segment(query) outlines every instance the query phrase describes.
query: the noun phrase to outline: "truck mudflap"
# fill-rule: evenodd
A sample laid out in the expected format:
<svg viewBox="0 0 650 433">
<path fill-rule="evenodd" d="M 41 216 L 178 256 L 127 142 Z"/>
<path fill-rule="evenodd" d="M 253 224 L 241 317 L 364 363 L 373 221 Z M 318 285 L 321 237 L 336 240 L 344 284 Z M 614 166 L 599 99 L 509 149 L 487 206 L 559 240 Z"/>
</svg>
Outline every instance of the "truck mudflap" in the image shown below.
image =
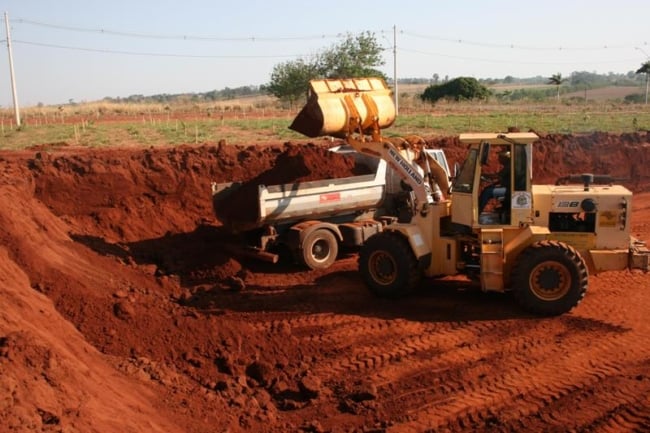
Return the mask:
<svg viewBox="0 0 650 433">
<path fill-rule="evenodd" d="M 650 270 L 650 250 L 647 246 L 646 243 L 635 238 L 631 238 L 630 247 L 629 261 L 629 265 L 630 269 L 640 269 L 646 271 L 646 272 Z"/>
</svg>

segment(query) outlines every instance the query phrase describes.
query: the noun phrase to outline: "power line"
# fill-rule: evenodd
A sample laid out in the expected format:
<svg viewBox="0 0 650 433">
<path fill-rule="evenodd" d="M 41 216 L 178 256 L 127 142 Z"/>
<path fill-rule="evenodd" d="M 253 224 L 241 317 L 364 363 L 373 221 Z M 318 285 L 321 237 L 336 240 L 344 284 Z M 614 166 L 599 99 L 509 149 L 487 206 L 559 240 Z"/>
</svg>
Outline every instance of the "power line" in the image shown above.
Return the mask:
<svg viewBox="0 0 650 433">
<path fill-rule="evenodd" d="M 67 26 L 42 22 L 20 18 L 13 21 L 14 23 L 25 24 L 55 29 L 68 31 L 90 33 L 137 38 L 152 39 L 177 40 L 206 41 L 221 42 L 273 42 L 297 40 L 303 41 L 308 40 L 316 40 L 338 38 L 344 36 L 342 33 L 298 36 L 272 37 L 251 36 L 247 37 L 232 37 L 189 35 L 155 34 L 120 31 L 106 29 L 88 28 Z"/>
<path fill-rule="evenodd" d="M 13 43 L 51 48 L 90 52 L 94 52 L 108 54 L 114 54 L 149 57 L 163 57 L 186 58 L 220 59 L 244 59 L 267 58 L 285 58 L 304 57 L 301 55 L 215 55 L 198 55 L 171 53 L 134 52 L 130 51 L 115 50 L 91 48 L 69 46 L 19 40 L 13 40 Z"/>
<path fill-rule="evenodd" d="M 19 17 L 18 23 L 50 28 L 67 31 L 92 33 L 137 38 L 195 41 L 245 42 L 268 41 L 274 42 L 292 40 L 308 40 L 334 38 L 344 36 L 340 33 L 333 34 L 281 37 L 227 37 L 188 35 L 150 34 L 102 29 L 69 26 L 36 21 Z M 134 56 L 151 57 L 214 59 L 298 58 L 309 56 L 301 54 L 230 55 L 213 55 L 169 53 L 141 52 L 73 46 L 21 40 L 12 41 L 19 44 L 69 50 Z M 470 46 L 542 51 L 588 51 L 622 49 L 633 47 L 623 45 L 580 47 L 549 47 L 491 43 L 420 34 L 406 30 L 400 30 L 400 34 L 416 38 L 425 39 Z M 637 59 L 585 61 L 576 60 L 568 61 L 541 61 L 503 60 L 492 58 L 481 58 L 430 52 L 410 48 L 400 45 L 400 51 L 429 56 L 478 62 L 539 65 L 583 64 L 624 63 L 633 62 Z M 379 30 L 380 34 L 385 36 L 385 30 Z M 647 42 L 635 45 L 647 46 Z M 382 50 L 388 51 L 389 47 Z"/>
<path fill-rule="evenodd" d="M 437 57 L 441 57 L 461 60 L 476 61 L 495 63 L 518 64 L 544 65 L 567 64 L 574 64 L 578 63 L 583 64 L 623 63 L 623 62 L 627 63 L 636 61 L 637 59 L 606 60 L 588 61 L 577 60 L 567 61 L 551 61 L 547 62 L 539 61 L 519 61 L 505 60 L 490 58 L 481 58 L 461 56 L 438 53 L 428 52 L 412 49 L 402 47 L 399 49 L 405 52 L 409 52 L 417 54 Z"/>
<path fill-rule="evenodd" d="M 119 50 L 83 47 L 62 45 L 22 40 L 13 40 L 13 44 L 18 44 L 50 48 L 76 51 L 135 56 L 148 57 L 186 58 L 203 59 L 227 59 L 286 58 L 296 58 L 307 57 L 302 54 L 248 55 L 211 55 L 168 53 L 140 52 Z M 504 60 L 492 58 L 485 58 L 462 56 L 433 52 L 429 52 L 400 46 L 400 51 L 422 55 L 470 61 L 475 61 L 493 63 L 516 64 L 545 65 L 570 64 L 580 63 L 583 64 L 598 64 L 609 63 L 609 64 L 634 62 L 636 59 L 585 61 L 574 60 L 572 61 L 522 61 Z M 383 48 L 383 51 L 389 51 L 391 48 Z"/>
<path fill-rule="evenodd" d="M 626 45 L 616 45 L 606 44 L 580 47 L 564 46 L 538 46 L 514 44 L 495 43 L 467 40 L 460 38 L 452 38 L 422 34 L 406 31 L 401 31 L 401 34 L 417 38 L 459 44 L 493 48 L 502 48 L 537 51 L 592 51 L 618 49 L 629 49 L 639 45 L 638 43 Z M 647 45 L 647 41 L 642 44 Z"/>
<path fill-rule="evenodd" d="M 80 27 L 50 23 L 23 18 L 17 18 L 14 23 L 30 25 L 66 31 L 101 34 L 125 37 L 151 39 L 199 41 L 226 42 L 271 42 L 316 40 L 333 39 L 343 37 L 343 33 L 300 35 L 271 37 L 267 36 L 229 37 L 211 35 L 173 34 L 164 34 L 142 33 L 99 28 Z M 467 40 L 467 39 L 424 34 L 407 30 L 400 30 L 401 35 L 422 39 L 487 48 L 500 48 L 539 51 L 592 51 L 622 49 L 629 49 L 639 45 L 648 45 L 648 42 L 627 44 L 605 44 L 586 46 L 572 46 L 568 45 L 544 46 L 527 45 L 515 43 L 492 43 L 483 41 Z M 383 34 L 388 31 L 383 29 L 378 32 Z"/>
</svg>

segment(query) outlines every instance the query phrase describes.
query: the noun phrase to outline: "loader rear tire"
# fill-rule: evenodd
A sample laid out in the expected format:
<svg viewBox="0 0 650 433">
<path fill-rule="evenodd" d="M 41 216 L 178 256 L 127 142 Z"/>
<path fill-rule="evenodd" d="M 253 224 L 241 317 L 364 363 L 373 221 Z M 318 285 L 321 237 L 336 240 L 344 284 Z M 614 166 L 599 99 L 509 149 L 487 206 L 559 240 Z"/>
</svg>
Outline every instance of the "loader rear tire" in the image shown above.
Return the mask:
<svg viewBox="0 0 650 433">
<path fill-rule="evenodd" d="M 512 273 L 512 289 L 514 297 L 523 308 L 536 314 L 551 316 L 558 315 L 568 312 L 582 300 L 586 292 L 588 284 L 588 270 L 583 258 L 573 247 L 562 242 L 556 241 L 542 241 L 533 244 L 524 250 L 519 257 Z"/>
<path fill-rule="evenodd" d="M 416 259 L 407 240 L 400 234 L 388 231 L 384 231 L 371 236 L 362 247 L 359 254 L 359 272 L 371 292 L 380 297 L 394 299 L 406 296 L 417 286 L 421 276 Z"/>
<path fill-rule="evenodd" d="M 338 242 L 335 236 L 331 231 L 322 228 L 313 231 L 306 236 L 303 241 L 301 247 L 301 258 L 303 263 L 312 270 L 321 269 L 325 269 L 331 266 L 336 260 L 338 253 Z"/>
</svg>

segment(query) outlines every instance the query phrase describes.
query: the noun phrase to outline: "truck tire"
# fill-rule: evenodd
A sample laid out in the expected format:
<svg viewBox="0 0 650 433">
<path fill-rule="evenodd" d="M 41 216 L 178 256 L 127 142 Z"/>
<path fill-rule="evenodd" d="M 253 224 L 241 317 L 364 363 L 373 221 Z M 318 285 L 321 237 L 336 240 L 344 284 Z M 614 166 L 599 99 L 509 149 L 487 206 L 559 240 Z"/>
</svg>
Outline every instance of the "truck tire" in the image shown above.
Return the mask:
<svg viewBox="0 0 650 433">
<path fill-rule="evenodd" d="M 313 270 L 320 269 L 325 269 L 331 266 L 336 260 L 338 253 L 338 242 L 334 234 L 327 229 L 321 228 L 313 231 L 306 235 L 302 243 L 300 251 L 302 262 L 308 267 Z"/>
<path fill-rule="evenodd" d="M 371 292 L 380 297 L 394 299 L 406 296 L 417 286 L 421 276 L 416 259 L 406 238 L 398 233 L 388 231 L 384 231 L 371 236 L 362 247 L 359 254 L 359 272 Z"/>
<path fill-rule="evenodd" d="M 551 316 L 558 315 L 568 312 L 582 300 L 586 292 L 588 284 L 588 272 L 586 264 L 580 254 L 571 246 L 559 241 L 541 241 L 531 245 L 522 252 L 518 258 L 512 273 L 512 288 L 513 294 L 518 303 L 525 309 L 536 314 Z"/>
</svg>

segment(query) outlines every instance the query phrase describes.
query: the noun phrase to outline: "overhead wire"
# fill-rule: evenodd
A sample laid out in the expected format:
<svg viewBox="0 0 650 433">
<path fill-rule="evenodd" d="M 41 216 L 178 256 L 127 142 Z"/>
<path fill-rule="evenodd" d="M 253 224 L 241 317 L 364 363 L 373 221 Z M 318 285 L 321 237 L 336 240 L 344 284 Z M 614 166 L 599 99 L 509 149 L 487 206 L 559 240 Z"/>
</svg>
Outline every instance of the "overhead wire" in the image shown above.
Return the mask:
<svg viewBox="0 0 650 433">
<path fill-rule="evenodd" d="M 13 22 L 67 31 L 91 33 L 136 38 L 195 41 L 249 42 L 264 41 L 276 42 L 296 40 L 315 40 L 341 38 L 345 33 L 339 33 L 285 36 L 257 36 L 253 35 L 244 37 L 182 34 L 164 34 L 142 33 L 101 28 L 80 27 L 50 23 L 23 18 L 16 18 Z M 399 34 L 422 39 L 481 47 L 544 51 L 586 51 L 633 48 L 640 45 L 648 46 L 647 41 L 631 44 L 605 44 L 586 46 L 557 45 L 540 46 L 511 43 L 499 43 L 424 34 L 407 30 L 400 29 Z M 380 29 L 381 34 L 392 33 L 394 29 Z"/>
<path fill-rule="evenodd" d="M 245 59 L 246 58 L 288 58 L 301 57 L 301 55 L 195 55 L 189 54 L 167 53 L 137 52 L 118 50 L 93 48 L 77 47 L 53 44 L 29 41 L 19 40 L 13 40 L 11 42 L 19 44 L 44 47 L 79 51 L 94 52 L 108 54 L 116 54 L 146 57 L 165 57 L 188 58 L 196 58 L 211 59 L 228 58 L 232 59 L 237 58 Z"/>
<path fill-rule="evenodd" d="M 624 45 L 620 44 L 616 45 L 608 44 L 578 47 L 576 46 L 566 46 L 562 45 L 556 46 L 538 46 L 508 43 L 493 43 L 481 41 L 476 41 L 459 38 L 449 38 L 431 35 L 425 35 L 404 30 L 400 30 L 400 34 L 417 38 L 459 44 L 489 48 L 500 48 L 539 51 L 591 51 L 607 49 L 622 49 L 633 48 L 636 44 L 628 45 Z"/>
<path fill-rule="evenodd" d="M 595 64 L 612 63 L 633 62 L 637 59 L 605 60 L 589 61 L 578 60 L 566 61 L 523 61 L 521 60 L 517 61 L 489 58 L 484 58 L 470 57 L 440 53 L 436 53 L 400 47 L 401 52 L 408 52 L 423 55 L 461 60 L 476 61 L 494 63 L 520 64 L 543 65 L 568 64 L 574 64 L 578 63 L 583 64 Z"/>
<path fill-rule="evenodd" d="M 78 27 L 47 23 L 22 18 L 18 18 L 13 21 L 22 24 L 26 24 L 68 31 L 100 34 L 127 37 L 150 39 L 179 40 L 198 41 L 231 42 L 281 41 L 302 40 L 313 40 L 337 38 L 344 35 L 340 33 L 334 34 L 307 35 L 301 36 L 290 36 L 268 37 L 258 36 L 234 37 L 195 35 L 154 34 L 119 31 L 108 29 Z"/>
<path fill-rule="evenodd" d="M 312 35 L 282 36 L 278 37 L 260 36 L 241 37 L 206 35 L 183 35 L 142 33 L 109 29 L 82 27 L 49 23 L 23 18 L 17 18 L 12 22 L 72 32 L 79 32 L 135 38 L 188 41 L 233 42 L 273 42 L 319 40 L 343 37 L 343 33 Z M 573 46 L 538 46 L 519 44 L 496 43 L 430 35 L 400 29 L 398 34 L 411 38 L 431 40 L 441 42 L 488 48 L 511 49 L 533 51 L 589 51 L 631 49 L 640 45 L 647 46 L 647 42 L 625 45 L 598 45 L 577 47 Z M 142 52 L 74 46 L 23 40 L 13 40 L 19 44 L 69 50 L 135 56 L 210 59 L 299 58 L 308 56 L 302 54 L 222 55 L 213 55 Z M 586 61 L 528 61 L 517 59 L 503 60 L 492 58 L 483 58 L 436 52 L 428 52 L 411 48 L 402 41 L 399 51 L 421 55 L 472 61 L 496 63 L 550 65 L 555 64 L 594 64 L 632 62 L 636 59 Z M 378 31 L 384 36 L 394 31 L 383 29 Z M 388 52 L 392 47 L 381 49 Z"/>
</svg>

